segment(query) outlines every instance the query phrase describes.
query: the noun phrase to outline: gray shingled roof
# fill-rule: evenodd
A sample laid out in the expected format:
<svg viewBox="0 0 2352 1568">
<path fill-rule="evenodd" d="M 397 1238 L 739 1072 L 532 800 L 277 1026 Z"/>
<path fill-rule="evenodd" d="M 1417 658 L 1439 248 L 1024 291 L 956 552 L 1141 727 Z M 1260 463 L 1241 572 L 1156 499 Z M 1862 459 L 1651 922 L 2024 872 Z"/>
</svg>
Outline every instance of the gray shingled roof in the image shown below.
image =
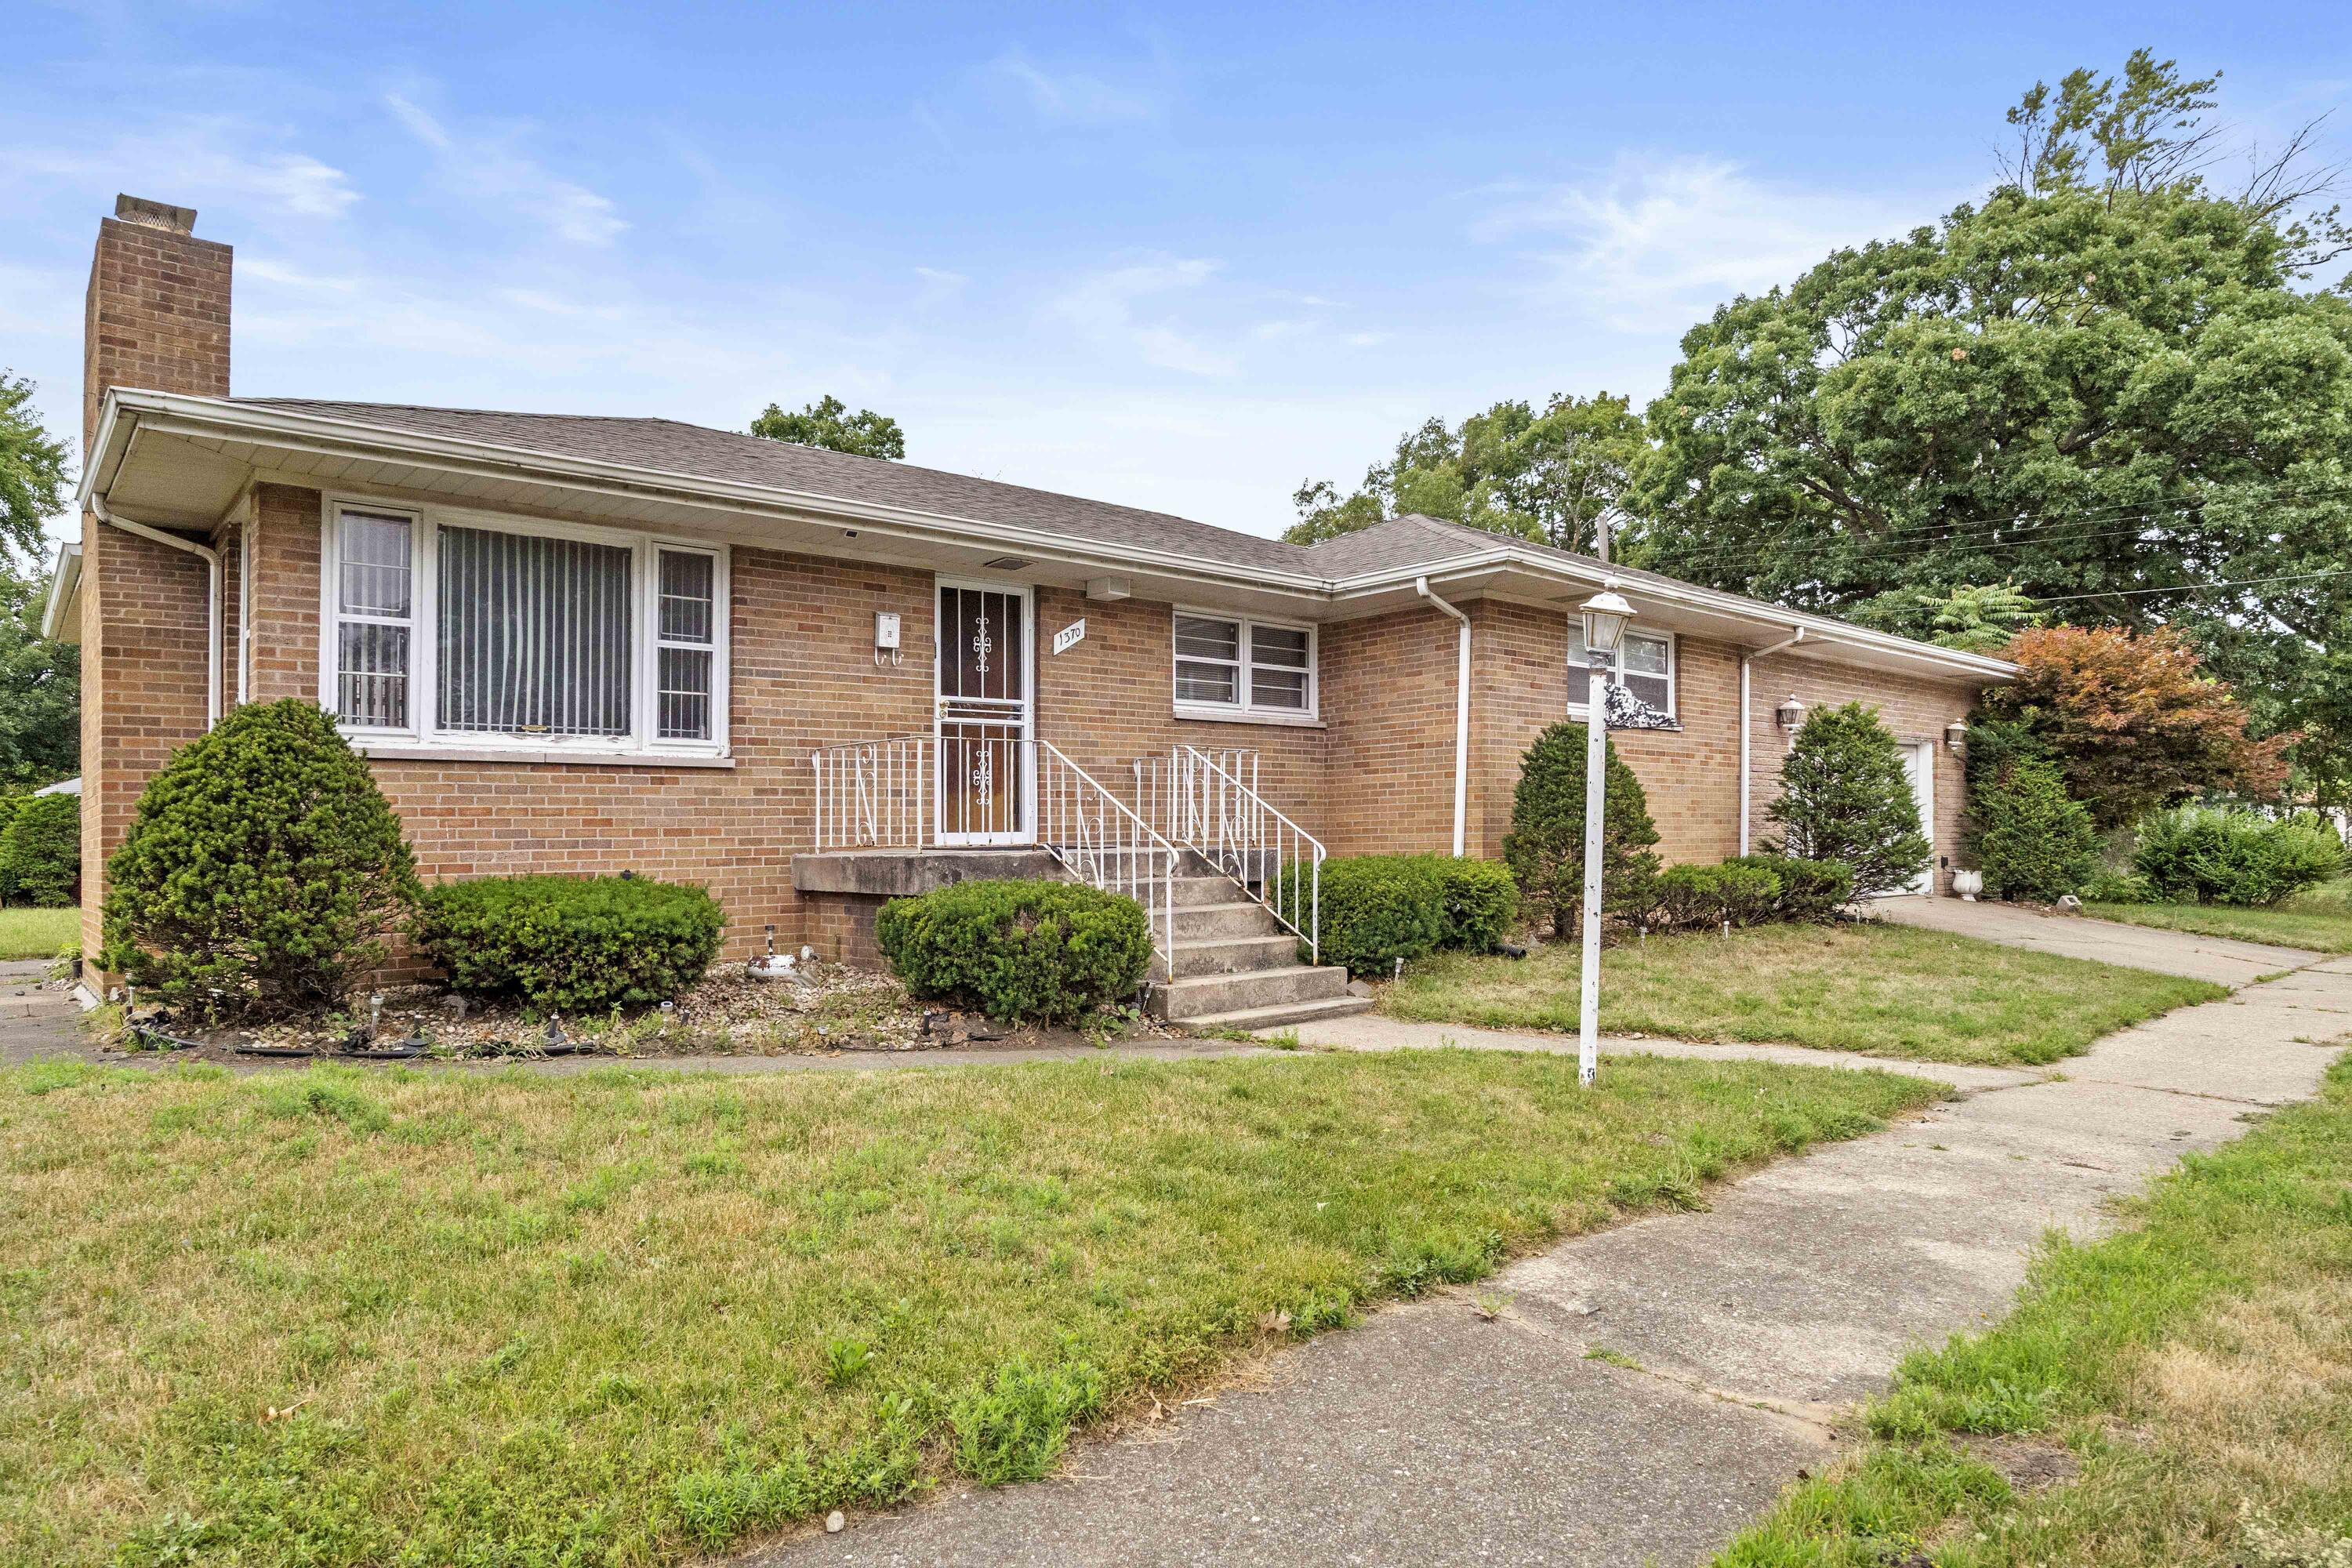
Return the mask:
<svg viewBox="0 0 2352 1568">
<path fill-rule="evenodd" d="M 1429 568 L 1496 547 L 1504 536 L 1421 514 L 1406 514 L 1308 547 L 1164 514 L 896 462 L 867 458 L 659 418 L 528 414 L 304 399 L 235 398 L 234 403 L 570 458 L 621 464 L 682 477 L 766 486 L 847 501 L 898 507 L 950 518 L 1045 530 L 1090 542 L 1167 552 L 1233 567 L 1282 571 L 1334 580 L 1377 573 Z M 1679 580 L 1512 538 L 1520 549 L 1637 583 L 1681 586 Z M 1727 595 L 1770 618 L 1786 618 L 1789 608 L 1738 595 Z"/>
</svg>

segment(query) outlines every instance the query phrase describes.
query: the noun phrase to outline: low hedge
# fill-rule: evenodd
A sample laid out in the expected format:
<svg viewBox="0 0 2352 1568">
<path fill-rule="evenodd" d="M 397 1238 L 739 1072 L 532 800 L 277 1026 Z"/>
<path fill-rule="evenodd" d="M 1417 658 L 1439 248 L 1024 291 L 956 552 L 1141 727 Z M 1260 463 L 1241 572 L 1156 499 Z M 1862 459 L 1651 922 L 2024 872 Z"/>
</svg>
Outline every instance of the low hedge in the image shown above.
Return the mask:
<svg viewBox="0 0 2352 1568">
<path fill-rule="evenodd" d="M 1153 948 L 1142 907 L 1131 899 L 1073 883 L 1045 880 L 972 880 L 884 904 L 877 918 L 876 940 L 895 971 L 916 996 L 969 1001 L 997 1020 L 1022 1023 L 1069 1022 L 1136 992 L 1149 973 Z"/>
<path fill-rule="evenodd" d="M 1833 919 L 1837 910 L 1853 900 L 1854 878 L 1852 869 L 1841 863 L 1778 854 L 1754 854 L 1726 859 L 1724 866 L 1754 868 L 1769 873 L 1778 880 L 1779 888 L 1772 918 L 1791 922 L 1824 922 Z"/>
<path fill-rule="evenodd" d="M 79 900 L 81 847 L 79 796 L 58 794 L 26 796 L 12 810 L 0 835 L 0 882 L 9 901 L 39 907 L 69 907 Z"/>
<path fill-rule="evenodd" d="M 459 991 L 491 996 L 516 996 L 541 1012 L 578 1015 L 656 1005 L 699 981 L 718 952 L 724 917 L 717 902 L 700 887 L 630 878 L 528 875 L 463 881 L 433 888 L 424 894 L 416 935 Z"/>
<path fill-rule="evenodd" d="M 1508 868 L 1498 863 L 1435 854 L 1339 857 L 1323 862 L 1320 884 L 1320 954 L 1323 963 L 1343 964 L 1355 975 L 1386 978 L 1400 958 L 1409 962 L 1441 949 L 1482 952 L 1493 950 L 1508 932 L 1518 912 L 1518 887 Z M 1280 909 L 1306 902 L 1299 879 L 1278 878 L 1273 897 Z"/>
<path fill-rule="evenodd" d="M 1837 863 L 1779 855 L 1760 854 L 1729 858 L 1717 865 L 1675 865 L 1660 871 L 1651 880 L 1639 905 L 1638 917 L 1648 929 L 1659 931 L 1730 925 L 1745 927 L 1777 921 L 1818 921 L 1829 920 L 1852 897 L 1853 873 Z"/>
<path fill-rule="evenodd" d="M 2161 900 L 2259 907 L 2273 904 L 2293 893 L 2327 882 L 2345 873 L 2347 856 L 2343 840 L 2326 820 L 2309 814 L 2276 818 L 2251 810 L 2183 806 L 2152 815 L 2139 826 L 2133 859 L 2134 868 Z"/>
</svg>

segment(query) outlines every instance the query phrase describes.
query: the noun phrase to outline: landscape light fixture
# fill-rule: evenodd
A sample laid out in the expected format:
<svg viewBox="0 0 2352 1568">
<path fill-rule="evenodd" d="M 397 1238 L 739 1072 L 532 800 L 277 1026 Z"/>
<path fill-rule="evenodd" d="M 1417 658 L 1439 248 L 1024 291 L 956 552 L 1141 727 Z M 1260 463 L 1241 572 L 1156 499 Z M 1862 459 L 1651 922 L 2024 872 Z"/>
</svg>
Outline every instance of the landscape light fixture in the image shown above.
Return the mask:
<svg viewBox="0 0 2352 1568">
<path fill-rule="evenodd" d="M 1602 853 L 1606 756 L 1606 682 L 1624 630 L 1633 615 L 1633 606 L 1616 591 L 1617 579 L 1606 579 L 1602 592 L 1584 603 L 1580 609 L 1587 657 L 1587 738 L 1582 910 L 1582 952 L 1579 1042 L 1579 1076 L 1581 1086 L 1591 1087 L 1597 1075 L 1597 1035 Z"/>
</svg>

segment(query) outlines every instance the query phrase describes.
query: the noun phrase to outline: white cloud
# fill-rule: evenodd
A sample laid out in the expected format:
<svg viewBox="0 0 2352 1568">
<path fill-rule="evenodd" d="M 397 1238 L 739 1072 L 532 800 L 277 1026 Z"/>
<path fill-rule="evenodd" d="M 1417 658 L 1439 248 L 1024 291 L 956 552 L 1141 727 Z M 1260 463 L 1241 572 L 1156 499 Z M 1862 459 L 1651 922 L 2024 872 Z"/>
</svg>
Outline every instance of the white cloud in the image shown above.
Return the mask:
<svg viewBox="0 0 2352 1568">
<path fill-rule="evenodd" d="M 394 92 L 385 94 L 385 104 L 413 137 L 437 154 L 444 177 L 456 191 L 485 205 L 518 213 L 537 221 L 569 243 L 594 247 L 609 246 L 628 226 L 613 201 L 591 188 L 557 175 L 515 147 L 510 133 L 488 131 L 460 134 L 406 96 Z"/>
<path fill-rule="evenodd" d="M 1627 154 L 1599 177 L 1517 193 L 1475 223 L 1470 233 L 1477 242 L 1525 244 L 1545 278 L 1545 291 L 1623 331 L 1674 331 L 1702 318 L 1736 293 L 1756 293 L 1791 281 L 1837 247 L 1906 233 L 1934 209 L 1913 200 L 1885 199 L 1766 182 L 1729 161 L 1697 156 L 1657 157 Z"/>
<path fill-rule="evenodd" d="M 271 130 L 226 116 L 174 116 L 135 132 L 120 132 L 100 147 L 41 147 L 0 150 L 0 176 L 92 183 L 185 205 L 225 203 L 265 215 L 308 218 L 338 218 L 361 198 L 342 171 L 304 153 L 257 146 L 274 139 Z"/>
<path fill-rule="evenodd" d="M 1164 317 L 1146 319 L 1144 311 L 1149 303 L 1196 290 L 1218 273 L 1223 263 L 1209 258 L 1167 258 L 1109 268 L 1086 276 L 1048 304 L 1047 312 L 1102 346 L 1132 350 L 1149 364 L 1198 375 L 1230 376 L 1239 366 L 1232 352 L 1214 348 Z"/>
<path fill-rule="evenodd" d="M 1168 96 L 1160 88 L 1119 84 L 1097 74 L 1077 68 L 1054 69 L 1034 60 L 1018 48 L 1007 50 L 990 63 L 983 74 L 1013 89 L 1041 121 L 1062 125 L 1094 125 L 1156 120 L 1165 112 Z"/>
</svg>

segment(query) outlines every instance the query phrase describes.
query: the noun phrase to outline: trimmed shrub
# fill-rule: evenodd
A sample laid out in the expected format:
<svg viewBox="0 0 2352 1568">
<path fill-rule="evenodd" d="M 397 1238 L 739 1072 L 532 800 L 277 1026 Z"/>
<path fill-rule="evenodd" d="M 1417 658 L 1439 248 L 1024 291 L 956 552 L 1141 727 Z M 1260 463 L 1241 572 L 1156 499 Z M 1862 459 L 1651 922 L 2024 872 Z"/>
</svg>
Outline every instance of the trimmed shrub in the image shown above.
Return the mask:
<svg viewBox="0 0 2352 1568">
<path fill-rule="evenodd" d="M 1813 711 L 1800 730 L 1782 767 L 1782 794 L 1768 806 L 1767 816 L 1783 827 L 1779 853 L 1842 864 L 1852 872 L 1855 897 L 1891 892 L 1911 884 L 1932 852 L 1896 741 L 1872 709 L 1858 702 Z"/>
<path fill-rule="evenodd" d="M 16 813 L 31 796 L 21 794 L 0 794 L 0 840 L 4 840 L 6 827 L 12 823 Z M 0 904 L 13 900 L 16 890 L 7 880 L 5 861 L 0 861 Z"/>
<path fill-rule="evenodd" d="M 1969 806 L 1970 850 L 1983 874 L 1986 893 L 2001 898 L 2027 898 L 2049 903 L 2080 890 L 2096 868 L 2101 838 L 2088 808 L 2068 797 L 2060 770 L 2048 761 L 2014 755 L 1971 791 Z"/>
<path fill-rule="evenodd" d="M 1320 884 L 1320 954 L 1322 963 L 1341 964 L 1359 976 L 1388 978 L 1398 959 L 1415 960 L 1447 943 L 1446 884 L 1433 864 L 1451 858 L 1423 855 L 1333 858 L 1323 862 Z M 1286 908 L 1293 898 L 1293 885 L 1287 878 L 1278 880 L 1275 897 Z"/>
<path fill-rule="evenodd" d="M 2132 864 L 2158 900 L 2248 906 L 2269 906 L 2295 892 L 2330 881 L 2345 872 L 2346 850 L 2334 827 L 2311 815 L 2273 818 L 2253 811 L 2184 806 L 2151 816 L 2140 825 Z"/>
<path fill-rule="evenodd" d="M 1779 891 L 1773 910 L 1774 919 L 1796 922 L 1823 922 L 1832 920 L 1838 910 L 1853 898 L 1853 874 L 1843 866 L 1835 862 L 1774 854 L 1754 854 L 1725 860 L 1726 867 L 1751 867 L 1769 872 L 1779 881 Z"/>
<path fill-rule="evenodd" d="M 619 876 L 525 875 L 481 879 L 436 886 L 424 893 L 416 931 L 421 942 L 459 991 L 491 997 L 513 997 L 543 1014 L 590 1015 L 658 1004 L 700 980 L 718 952 L 724 920 L 718 902 L 701 887 Z"/>
<path fill-rule="evenodd" d="M 1494 951 L 1509 932 L 1517 918 L 1519 905 L 1518 887 L 1508 868 L 1501 863 L 1469 858 L 1431 854 L 1411 858 L 1426 868 L 1438 883 L 1441 910 L 1440 948 L 1482 953 Z"/>
<path fill-rule="evenodd" d="M 1717 921 L 1727 921 L 1738 928 L 1770 922 L 1776 918 L 1782 885 L 1779 874 L 1766 868 L 1727 860 L 1716 868 Z"/>
<path fill-rule="evenodd" d="M 413 858 L 398 821 L 361 759 L 316 705 L 290 700 L 236 708 L 204 736 L 181 748 L 147 784 L 122 844 L 109 862 L 102 964 L 172 999 L 198 999 L 216 987 L 232 1008 L 268 1014 L 323 1008 L 340 1003 L 354 978 L 382 964 L 384 937 L 406 922 L 418 890 Z"/>
<path fill-rule="evenodd" d="M 2086 903 L 2136 904 L 2152 901 L 2155 893 L 2146 879 L 2136 874 L 2101 871 L 2094 874 L 2079 890 L 2079 897 Z"/>
<path fill-rule="evenodd" d="M 0 884 L 10 901 L 40 907 L 68 907 L 79 902 L 80 881 L 80 800 L 77 795 L 60 794 L 25 797 L 6 817 L 5 829 L 0 829 Z"/>
<path fill-rule="evenodd" d="M 1727 860 L 1716 866 L 1680 865 L 1668 867 L 1653 877 L 1640 915 L 1654 930 L 1718 927 L 1726 921 L 1741 927 L 1768 922 L 1775 918 L 1782 885 L 1777 873 L 1764 867 Z"/>
<path fill-rule="evenodd" d="M 1587 731 L 1583 723 L 1563 722 L 1548 728 L 1525 754 L 1503 852 L 1531 918 L 1548 921 L 1556 936 L 1572 935 L 1579 923 L 1582 893 Z M 1612 743 L 1605 742 L 1602 892 L 1604 911 L 1620 912 L 1642 909 L 1659 862 L 1652 848 L 1660 840 L 1640 782 L 1620 758 Z"/>
<path fill-rule="evenodd" d="M 1149 973 L 1153 947 L 1144 910 L 1131 899 L 1073 883 L 1046 880 L 973 880 L 884 904 L 877 919 L 877 941 L 895 971 L 916 996 L 966 1000 L 995 1018 L 1011 1022 L 1069 1022 L 1135 992 Z"/>
</svg>

